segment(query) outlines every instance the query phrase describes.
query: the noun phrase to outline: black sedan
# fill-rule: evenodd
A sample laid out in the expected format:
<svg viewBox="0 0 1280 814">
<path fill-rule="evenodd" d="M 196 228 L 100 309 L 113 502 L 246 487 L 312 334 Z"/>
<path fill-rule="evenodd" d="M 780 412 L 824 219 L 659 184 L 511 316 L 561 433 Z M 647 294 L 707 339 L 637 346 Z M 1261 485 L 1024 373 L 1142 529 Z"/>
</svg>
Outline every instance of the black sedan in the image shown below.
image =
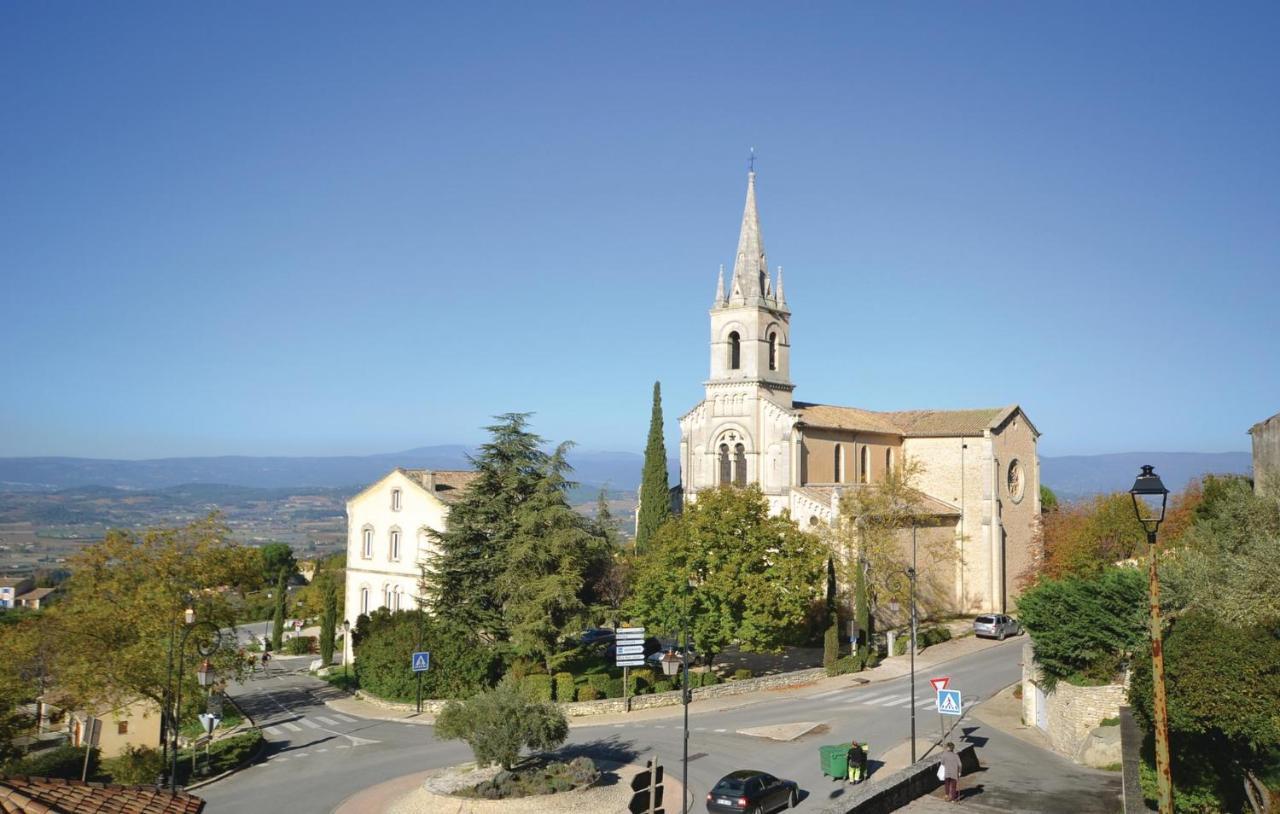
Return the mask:
<svg viewBox="0 0 1280 814">
<path fill-rule="evenodd" d="M 765 772 L 752 770 L 737 770 L 725 776 L 713 787 L 706 800 L 707 811 L 716 814 L 764 814 L 783 808 L 794 808 L 799 802 L 799 791 L 796 782 L 777 778 Z"/>
</svg>

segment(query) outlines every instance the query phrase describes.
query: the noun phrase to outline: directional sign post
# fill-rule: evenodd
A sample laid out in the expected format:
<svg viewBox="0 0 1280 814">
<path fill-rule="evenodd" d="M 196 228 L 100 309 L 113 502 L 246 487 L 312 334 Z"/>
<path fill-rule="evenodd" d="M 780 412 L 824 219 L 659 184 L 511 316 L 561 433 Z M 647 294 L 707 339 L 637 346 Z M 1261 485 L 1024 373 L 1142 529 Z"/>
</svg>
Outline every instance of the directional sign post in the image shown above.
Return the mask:
<svg viewBox="0 0 1280 814">
<path fill-rule="evenodd" d="M 615 633 L 615 655 L 616 665 L 623 668 L 623 692 L 624 710 L 629 711 L 630 707 L 630 700 L 627 694 L 627 686 L 629 682 L 629 667 L 634 666 L 642 666 L 644 662 L 644 650 L 645 628 L 641 627 L 619 627 Z"/>
<path fill-rule="evenodd" d="M 937 692 L 936 704 L 938 712 L 942 715 L 950 715 L 957 716 L 961 715 L 963 708 L 961 690 L 942 689 Z"/>
</svg>

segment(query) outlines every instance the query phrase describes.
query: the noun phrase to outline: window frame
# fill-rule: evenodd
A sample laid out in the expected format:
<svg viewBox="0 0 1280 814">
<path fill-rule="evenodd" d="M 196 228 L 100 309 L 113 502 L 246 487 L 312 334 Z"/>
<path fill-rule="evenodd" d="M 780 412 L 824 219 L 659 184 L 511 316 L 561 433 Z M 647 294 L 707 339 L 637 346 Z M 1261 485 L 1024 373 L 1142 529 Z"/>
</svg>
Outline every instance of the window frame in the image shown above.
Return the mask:
<svg viewBox="0 0 1280 814">
<path fill-rule="evenodd" d="M 399 487 L 391 489 L 391 511 L 401 511 L 402 507 L 402 491 Z"/>
</svg>

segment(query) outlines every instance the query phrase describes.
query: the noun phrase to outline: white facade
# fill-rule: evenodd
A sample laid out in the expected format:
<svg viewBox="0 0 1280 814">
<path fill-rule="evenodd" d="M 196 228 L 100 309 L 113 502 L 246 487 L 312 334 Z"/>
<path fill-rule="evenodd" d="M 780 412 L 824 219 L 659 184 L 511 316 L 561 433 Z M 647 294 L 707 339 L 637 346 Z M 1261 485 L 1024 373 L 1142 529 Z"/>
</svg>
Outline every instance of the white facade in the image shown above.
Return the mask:
<svg viewBox="0 0 1280 814">
<path fill-rule="evenodd" d="M 384 607 L 394 610 L 405 610 L 417 607 L 421 568 L 435 551 L 429 532 L 445 530 L 450 502 L 463 491 L 474 474 L 470 472 L 396 469 L 346 502 L 348 530 L 344 619 L 354 627 L 359 616 Z"/>
<path fill-rule="evenodd" d="M 1030 562 L 1039 512 L 1038 432 L 1017 405 L 976 410 L 879 412 L 792 400 L 794 385 L 790 379 L 791 313 L 784 297 L 781 267 L 774 285 L 770 279 L 757 210 L 755 173 L 750 174 L 734 272 L 727 290 L 722 269 L 710 315 L 710 372 L 704 400 L 681 418 L 680 468 L 684 499 L 695 501 L 698 491 L 724 484 L 758 484 L 775 514 L 786 510 L 803 527 L 833 522 L 841 495 L 846 489 L 871 487 L 908 457 L 924 467 L 917 487 L 938 528 L 953 536 L 956 555 L 955 574 L 945 576 L 950 607 L 966 611 L 1004 611 L 1014 592 L 1017 577 Z"/>
</svg>

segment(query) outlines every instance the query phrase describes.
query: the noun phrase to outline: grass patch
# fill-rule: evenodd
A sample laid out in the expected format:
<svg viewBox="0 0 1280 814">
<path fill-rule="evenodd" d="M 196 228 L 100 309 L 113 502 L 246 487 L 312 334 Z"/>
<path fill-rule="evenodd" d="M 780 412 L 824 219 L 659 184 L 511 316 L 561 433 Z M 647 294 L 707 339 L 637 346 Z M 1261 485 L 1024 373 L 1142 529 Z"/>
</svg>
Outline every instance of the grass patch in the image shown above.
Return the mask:
<svg viewBox="0 0 1280 814">
<path fill-rule="evenodd" d="M 218 726 L 218 730 L 228 730 L 240 724 L 244 720 L 238 709 L 229 703 L 224 703 L 223 714 Z M 205 734 L 204 728 L 198 719 L 185 722 L 181 728 L 180 733 L 183 737 L 192 738 L 200 737 Z"/>
<path fill-rule="evenodd" d="M 1117 717 L 1110 717 L 1101 720 L 1099 724 L 1100 727 L 1120 726 L 1120 719 Z"/>
<path fill-rule="evenodd" d="M 1103 771 L 1120 772 L 1123 770 L 1123 765 L 1120 763 L 1114 763 L 1101 767 Z"/>
<path fill-rule="evenodd" d="M 354 672 L 347 673 L 339 672 L 331 672 L 321 678 L 328 683 L 342 690 L 349 692 L 353 692 L 359 688 L 359 683 Z"/>
<path fill-rule="evenodd" d="M 261 732 L 254 729 L 211 743 L 208 750 L 208 763 L 206 767 L 204 746 L 179 752 L 178 769 L 178 785 L 186 785 L 204 778 L 214 776 L 234 768 L 249 758 L 259 747 L 263 740 Z M 195 770 L 191 767 L 195 759 Z"/>
</svg>

